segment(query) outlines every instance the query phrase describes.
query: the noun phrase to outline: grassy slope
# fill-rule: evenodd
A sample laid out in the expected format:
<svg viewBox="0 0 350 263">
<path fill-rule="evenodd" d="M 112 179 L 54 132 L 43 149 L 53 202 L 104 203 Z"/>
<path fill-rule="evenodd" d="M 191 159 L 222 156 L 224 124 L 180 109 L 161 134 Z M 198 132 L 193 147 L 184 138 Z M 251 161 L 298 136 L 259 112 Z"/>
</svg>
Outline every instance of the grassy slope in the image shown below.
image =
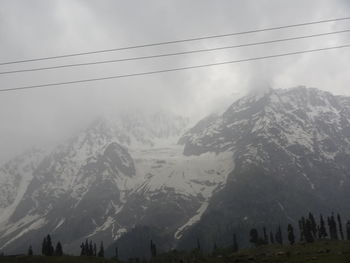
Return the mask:
<svg viewBox="0 0 350 263">
<path fill-rule="evenodd" d="M 269 263 L 281 262 L 286 263 L 306 263 L 310 262 L 317 263 L 350 263 L 350 242 L 321 241 L 311 244 L 297 244 L 292 246 L 286 245 L 285 246 L 273 245 L 262 246 L 257 248 L 247 249 L 243 249 L 236 253 L 232 253 L 224 249 L 211 256 L 198 256 L 196 257 L 194 253 L 192 255 L 179 252 L 170 252 L 161 256 L 162 260 L 158 263 L 164 263 L 171 262 L 175 258 L 175 262 L 179 262 L 181 258 L 184 263 L 188 262 L 205 263 L 216 263 L 239 262 L 243 263 L 247 262 L 254 263 L 262 262 Z"/>
<path fill-rule="evenodd" d="M 287 263 L 350 263 L 350 241 L 320 241 L 312 244 L 298 244 L 291 246 L 287 245 L 283 246 L 275 245 L 262 246 L 257 248 L 247 249 L 243 249 L 236 253 L 232 253 L 224 249 L 211 256 L 201 256 L 195 253 L 172 251 L 158 256 L 154 262 L 159 263 L 177 263 L 181 260 L 185 263 L 189 262 L 194 263 L 220 263 L 237 262 L 246 263 L 244 262 L 257 263 L 261 262 L 268 263 L 275 263 L 280 262 Z M 0 257 L 0 263 L 86 263 L 111 263 L 116 261 L 101 258 L 91 257 L 76 257 L 72 256 L 58 257 L 46 257 L 38 256 L 26 257 Z"/>
<path fill-rule="evenodd" d="M 94 257 L 82 257 L 74 256 L 52 257 L 34 256 L 30 257 L 28 256 L 25 256 L 21 257 L 0 257 L 0 263 L 110 263 L 115 262 L 113 263 L 117 262 L 112 260 L 102 258 Z"/>
<path fill-rule="evenodd" d="M 248 262 L 253 260 L 256 262 L 284 262 L 297 263 L 301 262 L 306 263 L 306 262 L 333 263 L 350 263 L 350 242 L 333 242 L 321 241 L 313 244 L 297 244 L 293 246 L 267 246 L 254 249 L 240 251 L 237 255 L 232 256 L 233 262 L 237 259 L 242 259 L 237 262 Z"/>
</svg>

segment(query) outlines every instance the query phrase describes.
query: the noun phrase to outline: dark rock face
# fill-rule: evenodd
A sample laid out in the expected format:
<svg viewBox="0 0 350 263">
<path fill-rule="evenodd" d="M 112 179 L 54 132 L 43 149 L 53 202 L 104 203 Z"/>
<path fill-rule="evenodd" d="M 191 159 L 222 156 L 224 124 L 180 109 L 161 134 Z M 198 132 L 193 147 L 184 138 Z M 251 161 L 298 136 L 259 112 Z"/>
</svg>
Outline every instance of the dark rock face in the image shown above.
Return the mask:
<svg viewBox="0 0 350 263">
<path fill-rule="evenodd" d="M 125 175 L 130 176 L 136 175 L 135 174 L 135 169 L 133 161 L 127 150 L 116 143 L 111 143 L 113 144 L 108 145 L 101 160 L 101 162 L 102 166 L 107 163 L 114 173 L 118 173 L 118 170 Z"/>
</svg>

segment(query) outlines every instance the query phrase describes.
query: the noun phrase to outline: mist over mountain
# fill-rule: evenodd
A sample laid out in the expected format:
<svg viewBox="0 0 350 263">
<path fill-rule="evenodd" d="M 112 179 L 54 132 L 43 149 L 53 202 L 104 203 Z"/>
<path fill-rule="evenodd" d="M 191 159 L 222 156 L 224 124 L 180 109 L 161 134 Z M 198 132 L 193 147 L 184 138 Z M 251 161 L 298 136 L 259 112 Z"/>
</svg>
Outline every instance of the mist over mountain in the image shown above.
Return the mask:
<svg viewBox="0 0 350 263">
<path fill-rule="evenodd" d="M 224 188 L 213 196 L 210 204 L 199 223 L 190 230 L 180 243 L 180 247 L 189 246 L 195 237 L 200 237 L 207 249 L 214 241 L 218 244 L 230 244 L 233 233 L 238 233 L 243 243 L 249 243 L 247 234 L 252 226 L 276 229 L 279 224 L 296 223 L 299 217 L 309 211 L 325 214 L 340 210 L 345 216 L 349 216 L 348 192 L 349 182 L 348 166 L 349 162 L 349 133 L 350 121 L 348 97 L 336 96 L 324 91 L 302 87 L 284 90 L 270 90 L 262 95 L 245 97 L 233 104 L 223 115 L 205 120 L 188 131 L 180 140 L 184 144 L 184 155 L 198 155 L 211 151 L 218 153 L 225 151 L 233 151 L 234 170 L 229 174 Z"/>
<path fill-rule="evenodd" d="M 67 252 L 79 254 L 80 243 L 86 239 L 104 241 L 109 255 L 113 255 L 115 246 L 121 248 L 122 258 L 149 253 L 147 248 L 137 245 L 135 240 L 153 238 L 161 251 L 177 248 L 193 249 L 197 237 L 201 240 L 203 248 L 211 250 L 213 242 L 222 245 L 230 244 L 233 233 L 237 234 L 242 245 L 248 243 L 246 232 L 253 226 L 266 226 L 272 228 L 292 222 L 308 212 L 329 213 L 335 210 L 349 217 L 348 191 L 350 184 L 349 171 L 350 151 L 350 98 L 311 88 L 298 87 L 289 89 L 271 89 L 244 97 L 236 101 L 223 113 L 211 115 L 193 125 L 187 118 L 165 112 L 147 114 L 139 112 L 119 115 L 113 118 L 98 118 L 86 128 L 48 152 L 37 150 L 30 151 L 10 161 L 0 168 L 0 249 L 13 253 L 26 250 L 29 242 L 36 250 L 40 250 L 41 237 L 49 233 L 56 239 L 61 240 Z"/>
</svg>

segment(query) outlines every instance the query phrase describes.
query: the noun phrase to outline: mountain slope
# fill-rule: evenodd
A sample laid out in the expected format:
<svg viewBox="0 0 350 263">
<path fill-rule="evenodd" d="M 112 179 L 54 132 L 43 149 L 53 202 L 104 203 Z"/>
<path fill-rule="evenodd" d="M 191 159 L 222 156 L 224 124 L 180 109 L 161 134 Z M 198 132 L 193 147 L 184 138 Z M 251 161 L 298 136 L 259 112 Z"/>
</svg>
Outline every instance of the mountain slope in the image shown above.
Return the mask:
<svg viewBox="0 0 350 263">
<path fill-rule="evenodd" d="M 341 212 L 346 217 L 350 216 L 349 192 L 350 178 L 349 174 L 350 154 L 350 98 L 338 96 L 315 89 L 299 87 L 286 90 L 269 90 L 263 93 L 244 97 L 232 104 L 223 114 L 208 116 L 187 131 L 188 121 L 182 117 L 161 113 L 149 116 L 141 113 L 122 115 L 117 118 L 99 120 L 31 165 L 29 176 L 23 176 L 19 165 L 3 167 L 0 180 L 11 186 L 4 188 L 1 204 L 9 213 L 2 221 L 0 229 L 0 249 L 16 252 L 26 250 L 29 242 L 36 250 L 40 249 L 41 237 L 50 232 L 55 240 L 60 240 L 68 252 L 79 253 L 79 244 L 87 238 L 105 242 L 105 246 L 111 245 L 107 252 L 112 255 L 115 245 L 124 246 L 119 242 L 128 242 L 135 252 L 138 248 L 135 238 L 148 238 L 153 235 L 158 241 L 159 251 L 177 246 L 181 248 L 194 248 L 196 238 L 200 239 L 202 248 L 211 249 L 215 241 L 217 245 L 230 244 L 233 233 L 237 233 L 241 244 L 248 242 L 247 233 L 253 225 L 259 227 L 265 226 L 273 231 L 278 224 L 295 223 L 296 219 L 310 211 L 329 214 L 332 210 Z M 25 188 L 18 187 L 16 173 L 27 179 Z"/>
<path fill-rule="evenodd" d="M 29 184 L 33 177 L 33 172 L 35 168 L 40 162 L 44 156 L 44 152 L 38 149 L 31 149 L 14 159 L 10 161 L 1 167 L 0 168 L 0 226 L 6 222 L 11 214 L 14 210 L 23 197 Z"/>
<path fill-rule="evenodd" d="M 187 120 L 172 115 L 160 114 L 145 116 L 139 114 L 135 116 L 122 116 L 117 119 L 100 119 L 76 136 L 56 148 L 35 167 L 32 179 L 22 199 L 0 232 L 0 246 L 7 251 L 23 251 L 29 242 L 39 250 L 41 240 L 33 237 L 42 237 L 48 233 L 52 234 L 53 238 L 62 242 L 68 252 L 79 253 L 79 244 L 86 239 L 103 240 L 107 245 L 138 224 L 166 229 L 170 245 L 174 243 L 174 234 L 179 238 L 184 230 L 199 219 L 204 211 L 213 192 L 224 185 L 227 175 L 232 169 L 230 160 L 232 156 L 231 152 L 218 155 L 208 154 L 197 157 L 187 157 L 182 155 L 183 147 L 175 144 L 185 127 Z"/>
<path fill-rule="evenodd" d="M 195 236 L 200 236 L 208 249 L 218 237 L 217 243 L 230 243 L 234 232 L 239 233 L 243 242 L 247 242 L 247 234 L 251 226 L 269 226 L 273 231 L 278 224 L 295 223 L 298 217 L 310 211 L 321 213 L 329 212 L 333 210 L 338 211 L 349 217 L 350 206 L 347 201 L 350 197 L 348 191 L 350 184 L 349 168 L 350 154 L 350 117 L 349 98 L 336 96 L 316 89 L 300 87 L 287 90 L 270 90 L 262 95 L 245 97 L 234 103 L 223 115 L 201 122 L 183 136 L 179 141 L 184 144 L 184 155 L 199 155 L 209 151 L 213 152 L 232 151 L 235 168 L 229 176 L 225 187 L 213 197 L 207 210 L 200 221 L 184 238 L 179 246 L 188 247 Z"/>
</svg>

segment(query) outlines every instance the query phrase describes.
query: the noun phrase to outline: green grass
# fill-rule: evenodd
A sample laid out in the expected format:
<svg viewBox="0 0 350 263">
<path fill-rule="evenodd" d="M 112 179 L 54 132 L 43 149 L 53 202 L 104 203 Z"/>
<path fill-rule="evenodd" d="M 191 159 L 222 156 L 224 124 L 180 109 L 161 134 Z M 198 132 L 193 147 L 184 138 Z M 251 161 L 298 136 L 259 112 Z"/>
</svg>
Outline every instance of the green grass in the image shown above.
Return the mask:
<svg viewBox="0 0 350 263">
<path fill-rule="evenodd" d="M 292 246 L 288 245 L 281 246 L 279 245 L 268 245 L 255 248 L 243 249 L 236 253 L 232 253 L 229 249 L 220 249 L 213 255 L 199 255 L 195 252 L 190 253 L 186 252 L 172 251 L 159 256 L 157 263 L 180 262 L 180 260 L 185 263 L 189 262 L 194 263 L 229 263 L 233 262 L 244 263 L 307 263 L 350 263 L 350 242 L 346 241 L 319 241 L 311 244 L 296 244 Z"/>
<path fill-rule="evenodd" d="M 10 257 L 4 256 L 6 257 L 0 257 L 0 263 L 110 263 L 117 262 L 109 259 L 100 258 L 96 257 L 89 257 L 71 256 L 55 257 L 33 256 L 26 256 Z"/>
<path fill-rule="evenodd" d="M 241 263 L 313 263 L 350 263 L 350 241 L 319 241 L 311 244 L 297 244 L 292 246 L 288 245 L 281 246 L 279 245 L 269 245 L 248 249 L 243 249 L 236 253 L 231 253 L 229 249 L 219 249 L 215 255 L 202 255 L 195 252 L 189 252 L 173 251 L 159 255 L 152 263 L 179 263 L 181 259 L 185 263 L 232 263 L 236 262 Z M 112 263 L 117 261 L 94 257 L 63 256 L 65 257 L 21 256 L 23 257 L 0 257 L 0 263 Z"/>
<path fill-rule="evenodd" d="M 251 249 L 247 249 L 241 250 L 237 253 L 233 253 L 227 254 L 223 253 L 218 255 L 205 258 L 203 262 L 246 262 L 264 262 L 273 263 L 277 262 L 300 263 L 306 263 L 310 262 L 317 263 L 350 263 L 350 242 L 334 241 L 319 241 L 311 244 L 296 244 L 292 246 L 288 245 L 283 246 L 275 245 L 271 245 L 263 246 Z"/>
</svg>

